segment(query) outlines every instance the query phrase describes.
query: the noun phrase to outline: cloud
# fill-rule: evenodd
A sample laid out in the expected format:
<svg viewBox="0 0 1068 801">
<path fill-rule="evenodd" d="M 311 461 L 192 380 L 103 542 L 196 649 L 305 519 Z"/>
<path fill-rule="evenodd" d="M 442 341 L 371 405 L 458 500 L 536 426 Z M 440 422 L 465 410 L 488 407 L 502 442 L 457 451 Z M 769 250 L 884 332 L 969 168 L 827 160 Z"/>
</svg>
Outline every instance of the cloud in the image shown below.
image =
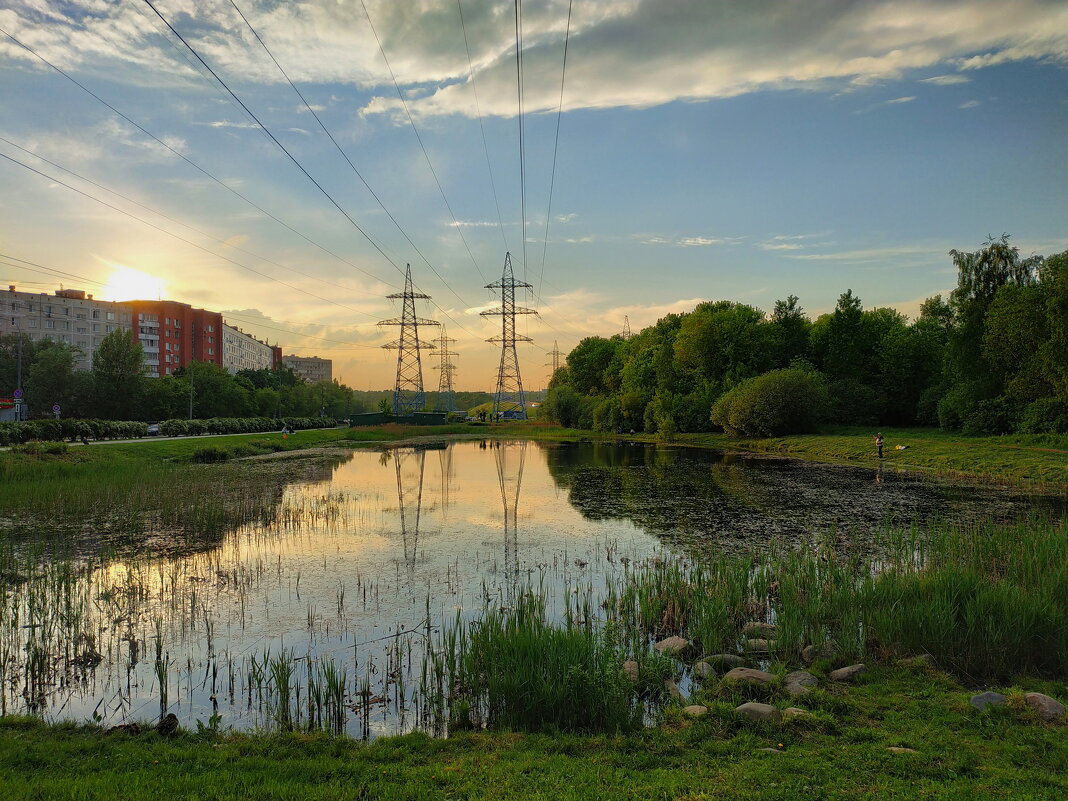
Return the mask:
<svg viewBox="0 0 1068 801">
<path fill-rule="evenodd" d="M 790 251 L 803 249 L 805 247 L 798 243 L 783 242 L 769 243 L 764 242 L 757 245 L 760 249 L 768 251 Z"/>
<path fill-rule="evenodd" d="M 218 129 L 224 128 L 243 129 L 257 129 L 261 126 L 253 122 L 247 122 L 223 120 L 217 120 L 219 121 L 201 122 L 192 123 L 195 125 L 200 125 Z"/>
<path fill-rule="evenodd" d="M 736 244 L 742 240 L 738 237 L 719 237 L 697 236 L 669 238 L 660 235 L 638 234 L 632 237 L 644 245 L 665 245 L 679 247 L 703 247 L 726 244 Z"/>
<path fill-rule="evenodd" d="M 569 214 L 558 215 L 554 217 L 554 221 L 561 223 L 569 223 L 573 221 L 577 218 L 577 213 L 567 213 Z"/>
<path fill-rule="evenodd" d="M 943 86 L 969 83 L 972 79 L 966 76 L 958 74 L 943 75 L 935 76 L 921 80 L 922 83 L 930 83 L 939 86 Z"/>
<path fill-rule="evenodd" d="M 788 255 L 787 258 L 809 261 L 825 261 L 855 263 L 862 263 L 888 259 L 904 256 L 927 256 L 945 259 L 950 248 L 946 246 L 916 245 L 891 246 L 893 247 L 833 252 L 797 254 Z"/>
<path fill-rule="evenodd" d="M 907 103 L 915 100 L 917 96 L 905 96 L 885 101 L 886 105 Z"/>
<path fill-rule="evenodd" d="M 447 227 L 462 228 L 483 228 L 496 227 L 500 224 L 496 221 L 482 220 L 457 220 L 446 222 Z"/>
<path fill-rule="evenodd" d="M 968 109 L 978 107 L 982 103 L 977 100 L 970 100 L 963 103 L 958 106 L 959 109 Z"/>
<path fill-rule="evenodd" d="M 677 241 L 677 245 L 683 247 L 700 247 L 716 245 L 725 243 L 724 239 L 696 236 L 698 237 L 688 237 L 682 238 Z"/>
<path fill-rule="evenodd" d="M 794 0 L 725 4 L 696 0 L 601 0 L 573 7 L 563 103 L 565 110 L 621 107 L 644 108 L 676 101 L 698 101 L 770 90 L 840 91 L 899 79 L 909 71 L 950 64 L 964 71 L 1022 59 L 1068 59 L 1068 6 L 1061 0 L 1016 0 L 1007 14 L 1003 0 L 880 0 L 798 3 Z M 510 117 L 516 115 L 514 33 L 510 0 L 469 0 L 464 15 L 471 52 L 470 67 L 454 0 L 424 0 L 418 3 L 368 0 L 367 8 L 414 116 L 476 115 L 472 83 L 476 83 L 483 115 Z M 35 0 L 9 0 L 9 8 L 0 12 L 2 25 L 59 65 L 129 83 L 202 85 L 202 78 L 161 33 L 159 21 L 137 4 L 79 0 L 48 6 Z M 401 105 L 360 5 L 326 0 L 294 0 L 284 3 L 249 0 L 242 9 L 294 81 L 304 84 L 352 85 L 373 92 L 362 108 L 363 115 L 396 115 Z M 164 12 L 215 69 L 240 81 L 276 85 L 285 82 L 229 4 L 220 0 L 174 0 Z M 524 10 L 524 108 L 531 113 L 553 112 L 559 103 L 560 69 L 568 5 L 564 0 L 548 0 Z M 9 42 L 0 42 L 0 54 L 39 70 L 32 57 Z M 923 80 L 936 86 L 962 82 L 962 76 L 938 75 Z M 309 103 L 326 101 L 309 92 Z"/>
</svg>

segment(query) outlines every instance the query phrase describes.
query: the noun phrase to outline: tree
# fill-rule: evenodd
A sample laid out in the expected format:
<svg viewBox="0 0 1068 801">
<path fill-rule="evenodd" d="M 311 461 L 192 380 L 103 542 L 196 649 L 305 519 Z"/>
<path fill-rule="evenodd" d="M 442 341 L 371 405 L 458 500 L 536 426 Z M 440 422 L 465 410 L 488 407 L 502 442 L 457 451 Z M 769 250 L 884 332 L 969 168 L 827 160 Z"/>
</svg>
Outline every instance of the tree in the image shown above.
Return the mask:
<svg viewBox="0 0 1068 801">
<path fill-rule="evenodd" d="M 765 437 L 814 431 L 826 415 L 828 404 L 827 391 L 820 376 L 812 371 L 792 368 L 771 371 L 744 382 L 720 397 L 712 408 L 711 420 L 733 435 L 745 435 Z"/>
<path fill-rule="evenodd" d="M 63 343 L 46 340 L 38 344 L 33 363 L 24 372 L 25 394 L 31 416 L 51 416 L 53 405 L 58 405 L 69 415 L 72 410 L 73 391 L 76 384 L 74 366 L 77 350 L 71 346 Z"/>
<path fill-rule="evenodd" d="M 103 337 L 94 355 L 92 371 L 95 388 L 97 416 L 107 419 L 133 419 L 140 416 L 145 382 L 149 380 L 145 376 L 144 353 L 142 345 L 129 331 L 117 330 Z"/>
</svg>

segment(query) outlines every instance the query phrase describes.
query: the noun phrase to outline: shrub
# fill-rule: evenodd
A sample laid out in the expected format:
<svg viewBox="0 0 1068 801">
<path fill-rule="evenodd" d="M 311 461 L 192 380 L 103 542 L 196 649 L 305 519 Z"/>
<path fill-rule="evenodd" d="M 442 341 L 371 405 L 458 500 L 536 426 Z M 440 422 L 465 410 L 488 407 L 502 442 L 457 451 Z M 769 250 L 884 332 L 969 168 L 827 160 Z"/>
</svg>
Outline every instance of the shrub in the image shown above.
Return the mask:
<svg viewBox="0 0 1068 801">
<path fill-rule="evenodd" d="M 980 401 L 964 418 L 962 424 L 962 433 L 969 435 L 999 435 L 1008 433 L 1013 430 L 1016 416 L 1016 410 L 1010 402 L 1003 397 Z"/>
<path fill-rule="evenodd" d="M 1018 433 L 1037 434 L 1063 434 L 1068 433 L 1068 402 L 1055 398 L 1044 398 L 1032 402 L 1026 407 L 1021 415 L 1016 428 Z"/>
<path fill-rule="evenodd" d="M 828 406 L 827 389 L 818 375 L 800 369 L 789 368 L 772 371 L 743 382 L 719 398 L 713 406 L 711 416 L 712 421 L 733 435 L 772 436 L 813 431 L 826 417 Z"/>
<path fill-rule="evenodd" d="M 199 463 L 214 463 L 226 461 L 230 458 L 231 454 L 227 449 L 216 446 L 206 446 L 195 449 L 190 458 L 191 461 Z"/>
<path fill-rule="evenodd" d="M 832 383 L 828 386 L 828 394 L 831 401 L 830 415 L 834 422 L 853 425 L 871 425 L 876 423 L 886 405 L 886 401 L 884 393 L 855 379 L 843 379 Z"/>
</svg>

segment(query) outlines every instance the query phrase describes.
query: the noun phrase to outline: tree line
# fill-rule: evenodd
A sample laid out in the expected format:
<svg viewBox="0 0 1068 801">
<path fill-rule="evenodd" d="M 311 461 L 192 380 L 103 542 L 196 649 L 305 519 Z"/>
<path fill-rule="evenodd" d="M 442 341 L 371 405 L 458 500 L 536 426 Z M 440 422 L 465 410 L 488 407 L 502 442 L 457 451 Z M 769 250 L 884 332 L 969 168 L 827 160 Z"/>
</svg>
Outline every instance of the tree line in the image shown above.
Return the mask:
<svg viewBox="0 0 1068 801">
<path fill-rule="evenodd" d="M 770 315 L 755 307 L 730 301 L 705 302 L 686 314 L 671 314 L 626 340 L 621 336 L 584 338 L 551 380 L 542 414 L 564 425 L 599 430 L 645 431 L 669 438 L 676 432 L 727 431 L 762 436 L 809 431 L 825 423 L 900 426 L 934 426 L 976 434 L 1031 433 L 1068 433 L 1068 251 L 1050 256 L 1023 257 L 1005 235 L 972 252 L 950 251 L 959 284 L 946 300 L 939 294 L 926 300 L 913 322 L 891 308 L 866 308 L 850 289 L 840 296 L 833 312 L 810 320 L 795 295 L 776 302 Z"/>
</svg>

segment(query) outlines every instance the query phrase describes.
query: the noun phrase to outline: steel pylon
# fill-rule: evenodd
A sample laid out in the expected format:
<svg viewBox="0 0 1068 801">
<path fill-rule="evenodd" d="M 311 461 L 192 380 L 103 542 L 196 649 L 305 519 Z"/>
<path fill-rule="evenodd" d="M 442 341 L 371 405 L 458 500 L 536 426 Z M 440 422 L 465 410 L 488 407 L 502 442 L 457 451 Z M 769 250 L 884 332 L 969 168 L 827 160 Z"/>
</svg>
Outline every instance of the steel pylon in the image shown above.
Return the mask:
<svg viewBox="0 0 1068 801">
<path fill-rule="evenodd" d="M 532 342 L 531 338 L 515 333 L 515 317 L 519 314 L 536 314 L 536 310 L 515 306 L 515 288 L 532 289 L 532 285 L 514 279 L 510 253 L 506 253 L 502 277 L 500 281 L 489 284 L 485 288 L 501 290 L 502 303 L 500 307 L 481 312 L 482 316 L 500 316 L 502 320 L 502 333 L 486 341 L 501 344 L 501 356 L 494 399 L 493 416 L 496 420 L 505 415 L 510 419 L 527 419 L 525 397 L 523 389 L 515 342 Z"/>
<path fill-rule="evenodd" d="M 440 326 L 438 321 L 417 317 L 415 300 L 430 300 L 430 295 L 415 292 L 412 283 L 410 265 L 406 265 L 404 292 L 387 295 L 389 299 L 402 299 L 402 317 L 379 321 L 379 326 L 400 326 L 400 335 L 398 339 L 381 347 L 398 351 L 397 369 L 393 398 L 393 413 L 397 416 L 404 416 L 424 410 L 425 398 L 421 366 L 421 349 L 434 349 L 433 343 L 420 341 L 419 326 Z"/>
<path fill-rule="evenodd" d="M 434 369 L 440 370 L 436 411 L 452 412 L 456 410 L 455 398 L 453 384 L 453 377 L 457 369 L 450 357 L 458 355 L 449 349 L 450 343 L 455 343 L 456 339 L 447 337 L 446 326 L 442 324 L 440 330 L 440 336 L 434 340 L 440 360 L 439 364 Z"/>
<path fill-rule="evenodd" d="M 552 351 L 547 352 L 547 355 L 551 356 L 552 361 L 544 365 L 549 366 L 552 368 L 547 384 L 551 382 L 553 377 L 560 368 L 560 358 L 563 354 L 558 347 L 558 343 L 555 339 Z"/>
<path fill-rule="evenodd" d="M 629 320 L 629 316 L 625 315 L 623 327 L 622 336 L 623 340 L 628 340 L 632 337 L 631 330 Z"/>
</svg>

